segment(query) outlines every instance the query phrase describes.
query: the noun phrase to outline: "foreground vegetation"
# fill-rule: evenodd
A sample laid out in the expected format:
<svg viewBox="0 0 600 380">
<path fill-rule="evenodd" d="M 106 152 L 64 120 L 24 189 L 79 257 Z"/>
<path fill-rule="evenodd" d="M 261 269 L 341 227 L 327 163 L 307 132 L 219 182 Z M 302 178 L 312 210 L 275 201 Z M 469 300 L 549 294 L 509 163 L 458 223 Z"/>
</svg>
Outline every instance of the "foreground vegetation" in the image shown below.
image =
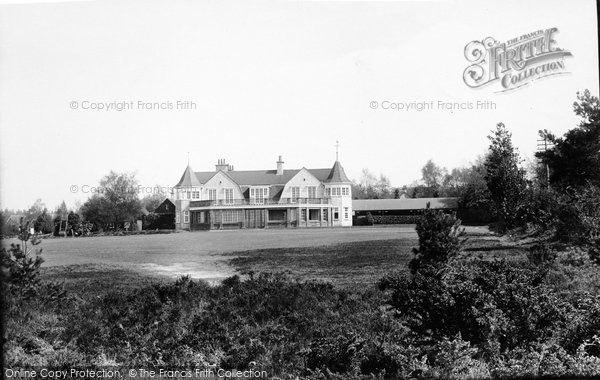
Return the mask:
<svg viewBox="0 0 600 380">
<path fill-rule="evenodd" d="M 503 237 L 480 236 L 475 243 L 465 241 L 460 221 L 454 216 L 427 209 L 417 223 L 418 241 L 392 240 L 313 248 L 250 251 L 231 261 L 247 277 L 232 276 L 216 286 L 188 278 L 133 287 L 121 280 L 110 291 L 87 277 L 87 286 L 72 286 L 80 281 L 71 277 L 66 286 L 41 279 L 41 258 L 26 245 L 1 250 L 2 306 L 6 323 L 5 365 L 11 367 L 47 366 L 56 368 L 114 366 L 164 368 L 175 367 L 265 370 L 271 377 L 316 379 L 419 378 L 466 379 L 565 377 L 600 377 L 600 169 L 600 101 L 586 92 L 575 104 L 575 112 L 583 118 L 581 125 L 561 138 L 547 136 L 556 146 L 539 157 L 555 173 L 546 184 L 528 182 L 506 126 L 499 124 L 490 139 L 490 148 L 467 203 L 470 209 L 484 208 L 494 217 Z M 352 287 L 346 282 L 355 275 L 361 285 Z M 28 242 L 31 236 L 22 228 L 21 241 Z M 255 273 L 258 267 L 268 272 Z"/>
<path fill-rule="evenodd" d="M 339 245 L 328 259 L 314 260 L 324 248 L 287 251 L 292 262 L 311 261 L 306 269 L 329 265 L 329 275 L 347 266 L 345 276 L 368 260 L 381 265 L 388 260 L 395 263 L 377 283 L 360 289 L 311 280 L 302 281 L 281 274 L 264 273 L 230 277 L 217 287 L 187 278 L 137 286 L 126 286 L 127 281 L 117 281 L 115 288 L 106 290 L 104 283 L 94 287 L 88 276 L 83 279 L 89 285 L 86 289 L 73 274 L 65 286 L 43 280 L 40 273 L 41 261 L 31 252 L 24 256 L 22 246 L 3 252 L 3 266 L 11 274 L 5 283 L 6 336 L 5 365 L 11 367 L 49 366 L 54 367 L 126 366 L 163 368 L 172 367 L 242 369 L 251 368 L 265 370 L 270 376 L 337 379 L 358 378 L 493 378 L 552 375 L 585 376 L 600 375 L 600 274 L 586 251 L 575 248 L 558 251 L 535 245 L 513 249 L 493 238 L 488 248 L 481 239 L 465 248 L 458 224 L 452 216 L 429 212 L 420 225 L 418 248 L 408 271 L 409 253 L 400 244 L 395 248 L 399 257 L 393 259 L 394 241 L 379 242 L 379 246 L 356 242 L 354 248 L 364 256 L 342 253 L 352 251 L 353 244 Z M 239 264 L 250 265 L 248 258 L 261 261 L 269 256 L 264 253 L 245 253 Z M 508 260 L 490 252 L 500 249 L 510 253 Z M 382 259 L 376 260 L 372 250 L 382 252 Z M 362 273 L 379 273 L 368 269 Z"/>
</svg>

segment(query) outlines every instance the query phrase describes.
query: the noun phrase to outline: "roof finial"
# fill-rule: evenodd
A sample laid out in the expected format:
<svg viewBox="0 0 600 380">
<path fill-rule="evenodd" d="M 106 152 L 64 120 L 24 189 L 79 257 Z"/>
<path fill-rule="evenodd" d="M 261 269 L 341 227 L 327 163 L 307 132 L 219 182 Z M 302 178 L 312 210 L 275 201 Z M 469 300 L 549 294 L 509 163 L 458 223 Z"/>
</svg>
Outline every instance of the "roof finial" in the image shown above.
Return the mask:
<svg viewBox="0 0 600 380">
<path fill-rule="evenodd" d="M 336 146 L 335 144 L 336 150 L 336 161 L 338 161 L 339 151 L 339 142 L 340 141 L 336 140 Z"/>
</svg>

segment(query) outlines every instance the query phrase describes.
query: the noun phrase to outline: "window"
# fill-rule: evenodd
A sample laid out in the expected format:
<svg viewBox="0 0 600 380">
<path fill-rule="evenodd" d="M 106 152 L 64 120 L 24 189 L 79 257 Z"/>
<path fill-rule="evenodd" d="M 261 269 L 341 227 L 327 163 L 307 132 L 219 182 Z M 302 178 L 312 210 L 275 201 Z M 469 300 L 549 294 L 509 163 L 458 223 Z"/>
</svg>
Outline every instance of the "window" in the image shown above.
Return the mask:
<svg viewBox="0 0 600 380">
<path fill-rule="evenodd" d="M 176 213 L 176 223 L 180 223 L 180 213 Z"/>
<path fill-rule="evenodd" d="M 200 192 L 198 191 L 193 191 L 192 194 L 192 199 L 199 199 L 200 197 Z"/>
<path fill-rule="evenodd" d="M 265 203 L 265 199 L 268 198 L 269 194 L 269 188 L 267 187 L 261 187 L 257 188 L 251 188 L 250 191 L 250 197 L 254 199 L 253 203 L 258 204 L 263 204 Z"/>
<path fill-rule="evenodd" d="M 348 207 L 344 207 L 344 218 L 346 221 L 349 217 L 349 209 Z"/>
<path fill-rule="evenodd" d="M 300 197 L 300 187 L 296 186 L 291 188 L 291 193 L 292 203 L 296 203 Z"/>
<path fill-rule="evenodd" d="M 332 195 L 335 196 L 340 196 L 340 187 L 336 187 L 332 188 Z"/>
<path fill-rule="evenodd" d="M 339 208 L 337 207 L 335 208 L 334 209 L 334 213 L 333 217 L 335 221 L 339 220 Z"/>
<path fill-rule="evenodd" d="M 328 221 L 328 209 L 323 209 L 323 219 L 324 221 Z"/>
<path fill-rule="evenodd" d="M 208 199 L 211 200 L 216 200 L 217 198 L 217 193 L 216 189 L 208 189 Z"/>
<path fill-rule="evenodd" d="M 222 216 L 223 214 L 223 223 L 233 223 L 238 222 L 240 218 L 239 217 L 240 214 L 238 210 L 224 210 Z"/>
<path fill-rule="evenodd" d="M 310 186 L 307 188 L 308 192 L 308 197 L 309 199 L 313 199 L 316 198 L 316 186 Z"/>
<path fill-rule="evenodd" d="M 331 196 L 331 188 L 326 188 L 326 194 L 327 196 Z"/>
<path fill-rule="evenodd" d="M 225 190 L 224 188 L 225 198 L 225 204 L 233 204 L 234 202 L 234 189 L 232 188 L 226 188 Z"/>
<path fill-rule="evenodd" d="M 344 196 L 348 196 L 349 194 L 349 187 L 342 187 L 342 195 Z"/>
<path fill-rule="evenodd" d="M 304 222 L 306 221 L 306 209 L 302 208 L 304 209 L 301 209 L 301 221 Z"/>
<path fill-rule="evenodd" d="M 184 211 L 184 223 L 189 223 L 189 211 Z"/>
<path fill-rule="evenodd" d="M 205 212 L 203 211 L 199 213 L 199 223 L 205 223 Z"/>
</svg>

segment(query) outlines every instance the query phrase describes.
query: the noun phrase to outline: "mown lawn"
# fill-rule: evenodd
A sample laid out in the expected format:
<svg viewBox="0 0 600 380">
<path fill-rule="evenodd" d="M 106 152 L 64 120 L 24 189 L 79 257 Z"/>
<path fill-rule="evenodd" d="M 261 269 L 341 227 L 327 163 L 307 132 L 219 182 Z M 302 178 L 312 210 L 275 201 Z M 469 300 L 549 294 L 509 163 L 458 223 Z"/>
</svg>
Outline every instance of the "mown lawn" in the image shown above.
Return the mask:
<svg viewBox="0 0 600 380">
<path fill-rule="evenodd" d="M 286 273 L 289 277 L 299 280 L 316 280 L 330 282 L 339 287 L 359 289 L 374 284 L 385 275 L 391 272 L 404 272 L 408 270 L 408 263 L 413 257 L 412 249 L 419 244 L 416 236 L 403 233 L 400 238 L 384 240 L 377 236 L 378 240 L 356 241 L 344 243 L 311 246 L 289 247 L 289 242 L 284 242 L 285 247 L 240 250 L 210 254 L 213 260 L 226 262 L 229 266 L 229 273 Z M 83 297 L 105 294 L 112 290 L 126 290 L 145 286 L 154 283 L 171 281 L 186 273 L 184 268 L 176 274 L 149 270 L 146 263 L 140 262 L 137 266 L 121 265 L 111 262 L 48 266 L 44 265 L 42 270 L 45 279 L 64 283 L 67 290 Z M 464 256 L 469 257 L 506 258 L 525 259 L 524 251 L 525 247 L 493 235 L 486 231 L 467 229 Z M 202 268 L 195 264 L 191 269 L 192 274 Z M 387 236 L 394 236 L 395 230 L 389 230 Z M 209 283 L 217 283 L 220 279 L 210 279 Z M 123 257 L 123 261 L 129 263 L 129 258 Z M 127 252 L 120 252 L 122 256 L 127 256 Z M 304 240 L 303 245 L 309 244 Z"/>
<path fill-rule="evenodd" d="M 391 272 L 408 272 L 408 264 L 413 257 L 413 248 L 418 245 L 418 239 L 414 237 L 405 237 L 400 239 L 379 240 L 345 243 L 334 245 L 310 247 L 263 249 L 258 249 L 241 252 L 232 252 L 225 255 L 232 256 L 228 263 L 241 273 L 275 273 L 282 272 L 294 279 L 303 280 L 320 280 L 330 282 L 337 286 L 358 288 L 375 283 L 385 275 Z M 528 244 L 524 245 L 512 242 L 505 238 L 496 236 L 488 232 L 481 232 L 467 228 L 463 255 L 466 259 L 473 257 L 490 259 L 505 258 L 516 260 L 524 260 Z"/>
<path fill-rule="evenodd" d="M 294 279 L 303 280 L 318 280 L 327 281 L 339 286 L 349 286 L 374 283 L 385 274 L 394 271 L 405 271 L 412 256 L 412 249 L 416 243 L 416 239 L 393 239 L 385 240 L 346 243 L 329 246 L 308 247 L 304 248 L 262 249 L 229 253 L 233 258 L 228 261 L 240 273 L 257 272 L 284 272 Z"/>
</svg>

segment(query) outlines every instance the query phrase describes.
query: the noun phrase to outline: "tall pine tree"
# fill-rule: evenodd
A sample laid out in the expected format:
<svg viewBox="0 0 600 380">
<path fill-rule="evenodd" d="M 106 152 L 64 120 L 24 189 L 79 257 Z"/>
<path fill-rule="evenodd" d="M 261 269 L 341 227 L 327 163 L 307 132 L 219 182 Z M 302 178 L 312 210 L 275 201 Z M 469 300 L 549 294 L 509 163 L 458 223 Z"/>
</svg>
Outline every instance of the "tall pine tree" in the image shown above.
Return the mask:
<svg viewBox="0 0 600 380">
<path fill-rule="evenodd" d="M 526 212 L 526 199 L 527 183 L 525 177 L 525 170 L 519 166 L 521 162 L 518 154 L 512 143 L 512 136 L 503 123 L 499 123 L 492 135 L 488 136 L 490 140 L 489 152 L 485 161 L 485 179 L 495 206 L 494 210 L 502 228 L 507 229 L 518 227 L 524 223 L 524 216 Z"/>
</svg>

